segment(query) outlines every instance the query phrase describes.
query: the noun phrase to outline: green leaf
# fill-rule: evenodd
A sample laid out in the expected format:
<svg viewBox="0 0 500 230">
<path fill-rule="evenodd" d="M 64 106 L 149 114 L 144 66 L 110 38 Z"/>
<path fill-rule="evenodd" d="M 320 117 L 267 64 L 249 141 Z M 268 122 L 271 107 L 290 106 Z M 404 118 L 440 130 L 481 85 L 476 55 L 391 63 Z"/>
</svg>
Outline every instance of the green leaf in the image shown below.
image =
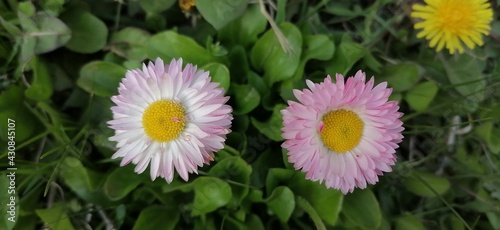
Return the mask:
<svg viewBox="0 0 500 230">
<path fill-rule="evenodd" d="M 106 44 L 107 40 L 108 34 L 107 26 L 98 18 L 92 14 L 88 12 L 80 10 L 74 10 L 63 13 L 60 18 L 64 21 L 71 30 L 71 40 L 66 44 L 66 48 L 67 48 L 75 52 L 84 53 L 93 53 L 103 49 Z"/>
<path fill-rule="evenodd" d="M 142 177 L 134 172 L 132 165 L 127 167 L 119 167 L 114 170 L 109 175 L 106 179 L 103 186 L 105 194 L 113 201 L 119 200 L 123 198 L 136 188 L 142 181 Z"/>
<path fill-rule="evenodd" d="M 223 41 L 226 41 L 236 45 L 237 44 L 242 46 L 247 47 L 252 44 L 258 39 L 258 35 L 265 31 L 267 25 L 267 21 L 260 11 L 258 4 L 251 4 L 239 19 L 233 21 L 228 24 L 219 30 L 218 38 Z"/>
<path fill-rule="evenodd" d="M 71 32 L 69 28 L 62 21 L 55 17 L 42 13 L 38 13 L 34 15 L 33 20 L 19 11 L 18 16 L 24 31 L 23 37 L 28 38 L 32 38 L 36 40 L 35 43 L 34 52 L 37 54 L 41 54 L 49 52 L 54 50 L 68 43 L 71 37 Z"/>
<path fill-rule="evenodd" d="M 148 32 L 137 28 L 131 27 L 127 27 L 113 34 L 110 42 L 111 50 L 118 55 L 127 59 L 140 62 L 147 58 L 147 45 L 151 36 Z"/>
<path fill-rule="evenodd" d="M 397 218 L 395 221 L 395 229 L 398 230 L 424 230 L 425 228 L 423 224 L 414 216 L 409 213 L 407 213 L 402 216 Z"/>
<path fill-rule="evenodd" d="M 35 100 L 46 100 L 50 98 L 53 92 L 51 78 L 51 74 L 48 69 L 47 65 L 42 60 L 38 59 L 32 59 L 31 65 L 33 72 L 33 81 L 30 86 L 25 92 L 26 97 Z"/>
<path fill-rule="evenodd" d="M 95 61 L 89 63 L 82 67 L 80 71 L 80 76 L 77 82 L 78 85 L 86 91 L 93 94 L 106 97 L 110 97 L 116 94 L 119 83 L 121 79 L 125 77 L 126 69 L 116 64 L 108 62 L 99 61 Z"/>
<path fill-rule="evenodd" d="M 362 190 L 358 189 L 351 194 L 345 196 L 343 205 L 342 212 L 349 221 L 353 224 L 363 229 L 376 229 L 380 226 L 382 219 L 381 213 L 378 201 L 374 195 L 371 190 L 367 189 Z"/>
<path fill-rule="evenodd" d="M 487 141 L 487 144 L 491 152 L 495 154 L 499 154 L 500 152 L 500 142 L 497 140 L 500 140 L 500 129 L 496 128 L 493 128 L 491 131 L 490 137 Z"/>
<path fill-rule="evenodd" d="M 36 10 L 35 7 L 32 2 L 20 2 L 18 5 L 18 11 L 22 12 L 23 13 L 28 16 L 33 16 Z"/>
<path fill-rule="evenodd" d="M 196 0 L 196 7 L 205 20 L 207 20 L 214 28 L 218 30 L 230 22 L 242 15 L 246 8 L 249 0 Z"/>
<path fill-rule="evenodd" d="M 451 214 L 446 216 L 445 216 L 441 219 L 440 223 L 441 229 L 446 229 L 461 230 L 465 230 L 465 227 L 462 221 L 456 216 Z M 500 227 L 500 222 L 497 222 L 496 227 L 492 228 L 495 229 L 499 229 Z M 489 216 L 490 213 L 486 213 L 486 216 L 490 217 Z M 491 219 L 490 222 L 491 224 Z"/>
<path fill-rule="evenodd" d="M 268 207 L 271 211 L 277 215 L 281 222 L 286 223 L 295 209 L 295 198 L 293 193 L 288 187 L 284 186 L 280 186 L 273 190 L 272 194 L 268 197 L 265 201 Z"/>
<path fill-rule="evenodd" d="M 142 9 L 149 14 L 160 13 L 172 7 L 177 1 L 175 0 L 139 0 L 139 3 Z"/>
<path fill-rule="evenodd" d="M 408 91 L 405 97 L 405 99 L 411 107 L 417 111 L 418 112 L 422 112 L 426 110 L 436 95 L 438 91 L 438 87 L 435 83 L 428 81 L 429 82 L 424 82 L 419 84 Z"/>
<path fill-rule="evenodd" d="M 259 94 L 255 88 L 249 85 L 241 85 L 232 83 L 231 86 L 231 91 L 232 99 L 234 99 L 233 109 L 233 113 L 237 115 L 241 115 L 246 114 L 250 112 L 257 107 L 260 103 L 260 98 L 261 98 Z"/>
<path fill-rule="evenodd" d="M 155 35 L 150 38 L 148 49 L 148 55 L 149 59 L 153 60 L 157 57 L 161 58 L 168 63 L 170 59 L 177 58 L 182 58 L 187 63 L 192 63 L 198 65 L 203 65 L 207 64 L 211 62 L 216 62 L 217 58 L 204 48 L 202 47 L 191 38 L 183 35 L 178 34 L 172 31 L 166 31 Z"/>
<path fill-rule="evenodd" d="M 254 214 L 252 214 L 250 213 L 245 219 L 245 227 L 246 225 L 248 229 L 259 230 L 265 229 L 265 228 L 259 216 Z"/>
<path fill-rule="evenodd" d="M 338 190 L 325 188 L 327 187 L 319 183 L 320 182 L 315 182 L 305 179 L 305 175 L 302 173 L 295 173 L 293 177 L 290 179 L 289 186 L 292 191 L 298 196 L 302 197 L 308 201 L 314 208 L 321 219 L 327 224 L 332 225 L 332 226 L 336 224 L 340 211 L 341 211 L 344 198 L 343 194 Z"/>
<path fill-rule="evenodd" d="M 67 186 L 80 197 L 85 200 L 92 203 L 102 204 L 102 205 L 110 203 L 101 190 L 97 189 L 100 185 L 103 178 L 103 176 L 95 172 L 89 170 L 85 168 L 79 160 L 73 157 L 68 157 L 61 161 L 59 174 L 63 181 L 66 186 Z"/>
<path fill-rule="evenodd" d="M 403 183 L 408 190 L 413 193 L 420 196 L 432 197 L 443 194 L 450 188 L 450 182 L 446 178 L 434 175 L 429 173 L 421 172 L 414 171 L 411 177 L 406 178 Z M 432 188 L 435 192 L 428 188 L 428 186 Z"/>
<path fill-rule="evenodd" d="M 291 23 L 284 23 L 279 26 L 284 36 L 293 50 L 293 52 L 287 53 L 283 50 L 274 31 L 271 29 L 266 32 L 255 44 L 251 51 L 251 63 L 258 71 L 264 71 L 264 80 L 269 87 L 273 85 L 273 83 L 288 79 L 288 78 L 292 77 L 299 65 L 302 49 L 302 36 L 299 30 Z"/>
<path fill-rule="evenodd" d="M 345 76 L 356 62 L 365 56 L 366 52 L 365 48 L 358 44 L 353 42 L 348 36 L 344 36 L 341 42 L 337 48 L 334 55 L 333 59 L 328 63 L 332 63 L 326 68 L 326 72 L 331 75 L 339 73 Z"/>
<path fill-rule="evenodd" d="M 195 216 L 202 215 L 213 211 L 227 204 L 231 200 L 232 196 L 231 188 L 228 183 L 220 179 L 211 177 L 198 177 L 194 182 L 194 193 L 195 193 L 193 205 L 192 215 Z"/>
<path fill-rule="evenodd" d="M 305 36 L 305 44 L 303 59 L 304 61 L 312 59 L 322 60 L 325 61 L 330 59 L 334 56 L 335 48 L 334 43 L 325 35 L 320 34 L 318 35 L 309 35 Z"/>
<path fill-rule="evenodd" d="M 260 121 L 252 117 L 251 116 L 251 121 L 254 126 L 262 133 L 267 137 L 275 141 L 280 141 L 284 140 L 281 136 L 282 131 L 281 130 L 282 124 L 283 118 L 282 120 L 281 110 L 287 107 L 283 104 L 278 104 L 273 108 L 273 112 L 271 116 L 267 121 L 263 122 Z"/>
<path fill-rule="evenodd" d="M 58 16 L 63 9 L 64 8 L 63 5 L 65 4 L 65 0 L 43 0 L 45 1 L 37 2 L 37 4 L 40 4 L 40 9 L 43 9 L 43 12 L 50 15 L 54 16 Z"/>
<path fill-rule="evenodd" d="M 133 230 L 171 230 L 175 229 L 180 217 L 178 207 L 171 208 L 173 207 L 156 206 L 152 206 L 146 208 L 142 210 L 134 225 Z"/>
<path fill-rule="evenodd" d="M 0 197 L 3 205 L 0 206 L 0 218 L 2 218 L 2 221 L 0 221 L 0 229 L 10 230 L 13 229 L 16 224 L 16 221 L 18 221 L 19 213 L 19 198 L 16 194 L 16 190 L 10 186 L 10 178 L 16 178 L 14 177 L 6 177 L 10 174 L 7 172 L 0 174 L 0 187 L 5 190 L 0 193 Z M 8 122 L 3 122 L 6 123 Z"/>
<path fill-rule="evenodd" d="M 467 55 L 459 55 L 458 57 L 446 59 L 441 56 L 440 55 L 440 59 L 443 64 L 450 83 L 456 86 L 456 90 L 463 96 L 472 101 L 477 102 L 484 100 L 485 96 L 485 88 L 487 84 L 482 73 L 486 63 L 474 57 Z"/>
<path fill-rule="evenodd" d="M 13 23 L 4 19 L 1 15 L 0 17 L 0 24 L 3 28 L 3 29 L 9 33 L 9 34 L 18 36 L 22 33 L 20 29 Z"/>
<path fill-rule="evenodd" d="M 267 194 L 271 193 L 272 190 L 281 185 L 287 185 L 289 181 L 293 178 L 295 174 L 299 173 L 298 171 L 280 168 L 271 168 L 268 172 L 267 174 L 265 188 L 266 186 L 266 192 Z"/>
<path fill-rule="evenodd" d="M 66 212 L 64 205 L 64 203 L 56 203 L 50 208 L 46 209 L 42 209 L 34 210 L 37 214 L 43 221 L 45 223 L 52 229 L 55 230 L 69 230 L 74 229 Z"/>
<path fill-rule="evenodd" d="M 21 44 L 21 50 L 19 54 L 19 62 L 24 64 L 30 61 L 30 60 L 35 54 L 35 49 L 37 41 L 36 38 L 32 37 L 22 37 L 20 42 Z"/>
<path fill-rule="evenodd" d="M 25 106 L 22 106 L 25 99 L 24 91 L 21 87 L 13 86 L 0 94 L 0 120 L 6 122 L 0 122 L 0 131 L 1 129 L 0 135 L 3 140 L 7 140 L 7 132 L 2 131 L 8 129 L 8 124 L 7 120 L 11 119 L 15 120 L 16 126 L 15 134 L 16 142 L 20 143 L 25 140 L 29 137 L 35 132 L 37 125 L 37 120 Z M 42 132 L 43 129 L 36 131 Z"/>
<path fill-rule="evenodd" d="M 218 63 L 210 63 L 200 68 L 210 72 L 210 75 L 212 79 L 212 81 L 220 83 L 219 87 L 220 87 L 224 88 L 226 92 L 228 91 L 230 84 L 230 74 L 228 69 L 225 65 Z"/>
<path fill-rule="evenodd" d="M 381 72 L 382 65 L 375 57 L 371 52 L 367 52 L 363 59 L 363 63 L 369 68 L 373 70 L 374 72 L 379 73 Z"/>
<path fill-rule="evenodd" d="M 408 90 L 415 86 L 420 79 L 420 74 L 418 65 L 411 63 L 402 63 L 383 67 L 381 76 L 377 76 L 377 82 L 387 81 L 389 87 L 392 87 L 394 92 L 399 92 Z"/>
<path fill-rule="evenodd" d="M 209 173 L 213 176 L 240 183 L 239 185 L 231 185 L 232 195 L 233 193 L 232 202 L 233 206 L 236 208 L 247 195 L 249 191 L 250 177 L 252 170 L 251 166 L 245 161 L 239 157 L 230 157 L 224 159 L 216 164 L 210 169 Z"/>
</svg>

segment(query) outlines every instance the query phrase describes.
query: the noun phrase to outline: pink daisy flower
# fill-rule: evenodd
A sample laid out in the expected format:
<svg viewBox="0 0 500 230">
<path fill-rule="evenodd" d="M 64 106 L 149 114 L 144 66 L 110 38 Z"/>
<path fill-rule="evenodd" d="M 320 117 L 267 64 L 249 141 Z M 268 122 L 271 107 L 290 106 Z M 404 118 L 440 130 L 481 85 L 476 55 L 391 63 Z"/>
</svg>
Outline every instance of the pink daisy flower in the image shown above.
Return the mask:
<svg viewBox="0 0 500 230">
<path fill-rule="evenodd" d="M 213 160 L 213 153 L 223 148 L 226 136 L 230 131 L 232 107 L 225 104 L 228 100 L 223 89 L 218 87 L 218 83 L 213 83 L 208 73 L 188 63 L 182 70 L 182 59 L 172 60 L 169 65 L 165 65 L 161 59 L 157 58 L 154 64 L 150 62 L 148 66 L 144 65 L 142 69 L 129 70 L 119 86 L 117 95 L 110 98 L 116 105 L 111 108 L 113 115 L 113 120 L 109 121 L 110 128 L 115 129 L 115 135 L 108 139 L 117 142 L 117 151 L 111 158 L 121 158 L 121 167 L 130 163 L 136 164 L 135 173 L 143 173 L 150 164 L 150 175 L 152 180 L 158 177 L 164 178 L 169 183 L 173 181 L 174 171 L 178 172 L 181 178 L 187 181 L 189 173 L 197 173 L 197 168 Z"/>
<path fill-rule="evenodd" d="M 282 110 L 283 120 L 282 137 L 286 140 L 281 146 L 288 150 L 288 160 L 298 169 L 306 173 L 306 180 L 325 182 L 326 187 L 340 190 L 345 194 L 353 191 L 355 187 L 366 188 L 367 184 L 375 184 L 378 180 L 378 176 L 390 171 L 396 160 L 395 150 L 403 137 L 401 133 L 404 129 L 400 120 L 402 113 L 398 112 L 399 107 L 395 101 L 387 101 L 392 91 L 385 82 L 374 87 L 374 77 L 366 82 L 365 73 L 358 71 L 354 77 L 349 77 L 345 83 L 342 75 L 336 74 L 336 84 L 329 75 L 322 83 L 315 84 L 309 80 L 305 81 L 310 89 L 292 91 L 299 102 L 289 101 L 286 109 Z"/>
</svg>

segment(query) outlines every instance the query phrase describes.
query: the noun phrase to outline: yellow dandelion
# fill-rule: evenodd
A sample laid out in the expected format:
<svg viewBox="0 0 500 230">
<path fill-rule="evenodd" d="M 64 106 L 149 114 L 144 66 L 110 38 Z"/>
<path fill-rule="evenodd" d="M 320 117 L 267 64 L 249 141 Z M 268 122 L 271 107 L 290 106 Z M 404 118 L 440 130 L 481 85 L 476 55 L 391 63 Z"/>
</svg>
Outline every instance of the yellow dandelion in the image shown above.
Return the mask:
<svg viewBox="0 0 500 230">
<path fill-rule="evenodd" d="M 493 13 L 490 3 L 486 0 L 425 0 L 426 5 L 415 4 L 412 8 L 413 9 L 410 17 L 424 19 L 414 25 L 414 29 L 423 29 L 417 35 L 418 39 L 424 37 L 430 41 L 429 47 L 433 48 L 437 46 L 436 50 L 441 51 L 445 46 L 452 55 L 457 51 L 462 54 L 464 50 L 462 43 L 464 43 L 469 49 L 473 49 L 476 45 L 480 46 L 484 43 L 481 34 L 488 35 L 490 28 L 490 24 L 493 18 Z"/>
<path fill-rule="evenodd" d="M 182 11 L 187 12 L 188 12 L 192 9 L 191 8 L 195 6 L 195 0 L 179 0 L 179 5 L 182 10 Z"/>
</svg>

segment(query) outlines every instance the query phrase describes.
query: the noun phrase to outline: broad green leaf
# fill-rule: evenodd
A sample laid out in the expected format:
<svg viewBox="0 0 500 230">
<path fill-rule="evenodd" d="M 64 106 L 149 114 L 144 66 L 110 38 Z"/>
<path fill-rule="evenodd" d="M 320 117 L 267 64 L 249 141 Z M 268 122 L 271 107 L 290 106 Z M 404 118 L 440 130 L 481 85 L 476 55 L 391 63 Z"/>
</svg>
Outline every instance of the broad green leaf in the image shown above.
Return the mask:
<svg viewBox="0 0 500 230">
<path fill-rule="evenodd" d="M 325 35 L 319 34 L 317 35 L 306 35 L 304 41 L 304 46 L 305 44 L 304 50 L 303 61 L 306 61 L 312 59 L 322 60 L 325 61 L 332 58 L 334 54 L 335 50 L 335 46 L 333 42 Z"/>
<path fill-rule="evenodd" d="M 413 215 L 409 213 L 407 213 L 402 216 L 397 218 L 395 221 L 395 230 L 424 230 L 425 228 L 423 224 Z"/>
<path fill-rule="evenodd" d="M 140 5 L 142 9 L 146 12 L 150 14 L 155 13 L 160 13 L 172 7 L 177 1 L 175 0 L 139 0 Z"/>
<path fill-rule="evenodd" d="M 233 21 L 228 24 L 219 31 L 219 36 L 218 36 L 220 40 L 229 42 L 233 44 L 237 44 L 242 46 L 247 47 L 252 44 L 258 39 L 258 35 L 265 31 L 267 25 L 267 21 L 260 11 L 258 4 L 251 4 L 239 19 Z"/>
<path fill-rule="evenodd" d="M 147 47 L 150 38 L 150 34 L 146 31 L 137 28 L 131 27 L 127 27 L 113 34 L 110 41 L 111 51 L 116 54 L 129 60 L 138 61 L 143 61 L 147 56 Z"/>
<path fill-rule="evenodd" d="M 194 191 L 195 195 L 194 197 L 192 215 L 195 216 L 202 215 L 213 211 L 225 205 L 230 201 L 232 197 L 232 193 L 231 188 L 228 183 L 220 179 L 211 177 L 198 177 L 194 182 Z"/>
<path fill-rule="evenodd" d="M 406 188 L 411 192 L 415 194 L 420 196 L 433 197 L 445 193 L 450 187 L 450 182 L 446 178 L 438 176 L 428 173 L 424 172 L 420 172 L 414 171 L 411 177 L 406 178 L 403 182 Z M 432 188 L 434 192 L 428 188 L 428 186 Z"/>
<path fill-rule="evenodd" d="M 187 63 L 192 63 L 196 65 L 204 65 L 218 60 L 211 53 L 197 43 L 192 38 L 182 35 L 178 34 L 173 31 L 166 31 L 155 35 L 150 38 L 148 50 L 148 57 L 153 60 L 159 57 L 163 59 L 167 64 L 172 58 L 181 58 Z"/>
<path fill-rule="evenodd" d="M 106 44 L 108 35 L 108 30 L 106 25 L 98 18 L 89 12 L 80 10 L 73 10 L 64 13 L 61 18 L 67 25 L 71 30 L 71 38 L 66 45 L 67 48 L 75 52 L 82 53 L 94 53 L 104 48 Z"/>
<path fill-rule="evenodd" d="M 264 135 L 272 140 L 277 141 L 282 141 L 283 139 L 281 136 L 282 131 L 281 130 L 282 124 L 283 118 L 282 120 L 281 110 L 287 107 L 283 104 L 279 104 L 274 107 L 273 112 L 271 116 L 267 121 L 263 122 L 251 117 L 251 121 L 254 126 Z"/>
<path fill-rule="evenodd" d="M 219 30 L 227 24 L 242 15 L 246 8 L 249 0 L 196 0 L 196 7 L 205 20 L 207 20 L 215 29 Z"/>
<path fill-rule="evenodd" d="M 377 76 L 376 80 L 379 82 L 385 81 L 388 82 L 388 86 L 393 88 L 393 91 L 396 92 L 406 91 L 410 89 L 415 86 L 420 79 L 419 67 L 415 64 L 411 63 L 402 63 L 383 67 L 381 76 Z"/>
<path fill-rule="evenodd" d="M 251 214 L 251 213 L 246 217 L 244 225 L 245 224 L 249 230 L 261 230 L 265 229 L 265 228 L 259 216 L 254 214 Z"/>
<path fill-rule="evenodd" d="M 486 215 L 489 221 L 489 222 L 493 228 L 494 229 L 500 229 L 500 214 L 497 213 L 499 212 L 487 212 Z"/>
<path fill-rule="evenodd" d="M 362 190 L 358 189 L 352 193 L 345 196 L 342 211 L 341 211 L 350 222 L 355 225 L 363 229 L 377 229 L 381 223 L 382 217 L 378 201 L 371 190 L 367 189 Z"/>
<path fill-rule="evenodd" d="M 299 65 L 302 49 L 302 36 L 299 30 L 291 23 L 282 23 L 279 27 L 284 36 L 293 50 L 294 51 L 286 53 L 281 46 L 275 33 L 272 29 L 268 30 L 255 44 L 251 51 L 251 64 L 258 70 L 264 72 L 264 79 L 267 85 L 271 86 L 275 83 L 292 77 Z"/>
<path fill-rule="evenodd" d="M 263 194 L 262 190 L 252 188 L 252 189 L 249 190 L 248 199 L 249 200 L 252 202 L 257 203 L 264 202 L 263 195 Z"/>
<path fill-rule="evenodd" d="M 412 108 L 418 112 L 422 112 L 426 110 L 436 95 L 438 91 L 438 87 L 435 83 L 428 81 L 429 82 L 425 82 L 421 83 L 409 90 L 405 96 L 405 99 Z"/>
<path fill-rule="evenodd" d="M 93 203 L 97 203 L 102 205 L 109 204 L 109 201 L 101 190 L 97 189 L 100 185 L 103 178 L 103 176 L 95 172 L 86 169 L 78 159 L 73 157 L 68 157 L 63 159 L 60 167 L 59 175 L 66 186 L 67 186 L 81 198 L 89 202 Z"/>
<path fill-rule="evenodd" d="M 250 177 L 252 170 L 251 166 L 240 157 L 230 157 L 224 159 L 216 164 L 210 169 L 209 173 L 216 177 L 233 181 L 240 183 L 239 185 L 231 185 L 232 195 L 233 193 L 232 205 L 235 207 L 239 206 L 240 202 L 246 197 L 249 191 Z"/>
<path fill-rule="evenodd" d="M 446 71 L 446 73 L 450 82 L 460 94 L 470 100 L 475 102 L 479 102 L 483 100 L 485 96 L 485 88 L 487 83 L 482 72 L 486 64 L 485 62 L 478 59 L 474 57 L 467 55 L 459 55 L 458 57 L 446 59 L 442 56 L 440 59 Z"/>
<path fill-rule="evenodd" d="M 231 50 L 228 56 L 228 57 L 230 61 L 229 68 L 230 72 L 233 77 L 232 80 L 234 83 L 243 84 L 247 82 L 247 78 L 249 78 L 250 77 L 246 76 L 251 74 L 247 56 L 247 52 L 243 47 L 238 45 L 239 46 L 234 46 Z M 251 80 L 249 79 L 248 79 L 249 82 Z"/>
<path fill-rule="evenodd" d="M 288 187 L 284 186 L 280 186 L 275 188 L 270 196 L 265 201 L 268 207 L 273 213 L 277 215 L 281 222 L 286 223 L 295 209 L 295 198 L 293 193 Z"/>
<path fill-rule="evenodd" d="M 109 175 L 106 179 L 103 186 L 105 194 L 113 201 L 122 199 L 132 191 L 140 184 L 143 179 L 144 178 L 137 174 L 133 171 L 133 167 L 129 166 L 130 167 L 118 167 L 114 170 Z"/>
<path fill-rule="evenodd" d="M 488 146 L 491 152 L 495 154 L 499 154 L 500 152 L 500 142 L 497 140 L 500 140 L 500 129 L 498 128 L 494 128 L 491 130 L 491 134 L 490 137 L 487 141 Z"/>
<path fill-rule="evenodd" d="M 275 188 L 281 185 L 287 185 L 289 181 L 293 178 L 295 174 L 299 173 L 298 171 L 280 168 L 271 168 L 268 172 L 267 174 L 265 188 L 266 186 L 266 193 L 268 194 L 272 192 Z"/>
<path fill-rule="evenodd" d="M 18 36 L 22 34 L 22 31 L 12 22 L 5 20 L 1 15 L 0 18 L 0 24 L 6 32 L 10 33 L 9 34 Z"/>
<path fill-rule="evenodd" d="M 212 79 L 212 81 L 220 83 L 219 87 L 220 87 L 224 88 L 226 92 L 228 91 L 230 84 L 230 74 L 228 69 L 225 65 L 218 63 L 210 63 L 200 68 L 210 72 L 210 76 Z"/>
<path fill-rule="evenodd" d="M 180 217 L 178 208 L 176 207 L 154 206 L 150 206 L 141 211 L 138 218 L 134 225 L 133 230 L 174 230 Z"/>
<path fill-rule="evenodd" d="M 0 207 L 0 218 L 2 218 L 2 221 L 0 221 L 0 229 L 10 230 L 14 228 L 18 220 L 19 214 L 19 202 L 20 202 L 19 198 L 16 194 L 16 189 L 10 186 L 10 178 L 16 178 L 14 177 L 7 177 L 10 173 L 8 170 L 7 172 L 0 174 L 0 187 L 5 190 L 0 193 L 0 199 L 2 200 L 2 204 Z M 0 129 L 3 130 L 5 129 Z"/>
<path fill-rule="evenodd" d="M 63 10 L 64 7 L 62 6 L 65 4 L 65 0 L 44 0 L 36 3 L 41 5 L 41 7 L 39 8 L 43 9 L 43 12 L 50 15 L 54 16 L 58 16 Z"/>
<path fill-rule="evenodd" d="M 25 96 L 22 87 L 14 86 L 0 93 L 0 120 L 5 122 L 0 122 L 0 129 L 2 132 L 0 132 L 0 136 L 3 140 L 7 140 L 7 133 L 2 130 L 8 130 L 8 119 L 14 120 L 16 129 L 15 134 L 16 142 L 20 143 L 25 140 L 33 134 L 35 130 L 42 132 L 43 129 L 36 129 L 37 125 L 37 120 L 33 116 L 29 110 L 23 105 L 23 101 L 25 100 Z"/>
<path fill-rule="evenodd" d="M 53 91 L 52 87 L 51 74 L 45 62 L 40 59 L 36 58 L 31 60 L 31 65 L 33 72 L 33 81 L 30 86 L 25 92 L 26 97 L 35 100 L 48 100 L 51 96 Z"/>
<path fill-rule="evenodd" d="M 367 52 L 363 59 L 363 62 L 365 65 L 376 73 L 380 73 L 381 71 L 382 65 L 375 57 L 371 52 Z"/>
<path fill-rule="evenodd" d="M 285 101 L 293 97 L 292 90 L 298 86 L 297 82 L 302 82 L 303 80 L 305 66 L 310 59 L 326 60 L 331 59 L 334 53 L 335 49 L 334 43 L 325 35 L 306 35 L 304 40 L 302 57 L 299 65 L 295 72 L 293 77 L 284 81 L 281 85 L 280 94 Z"/>
<path fill-rule="evenodd" d="M 262 77 L 258 75 L 254 72 L 253 71 L 249 71 L 247 74 L 248 83 L 256 89 L 260 95 L 264 95 L 269 92 L 269 89 L 265 83 Z"/>
<path fill-rule="evenodd" d="M 233 106 L 233 113 L 237 115 L 241 115 L 246 114 L 250 112 L 257 107 L 260 103 L 260 98 L 261 98 L 259 94 L 255 88 L 249 85 L 241 85 L 232 83 L 230 87 L 231 91 L 231 97 L 234 101 Z"/>
<path fill-rule="evenodd" d="M 441 229 L 446 229 L 461 230 L 465 230 L 465 227 L 463 223 L 457 216 L 451 214 L 446 216 L 445 216 L 440 220 Z M 497 225 L 497 229 L 500 228 L 500 222 L 498 222 Z M 486 215 L 487 217 L 489 213 L 486 213 Z"/>
<path fill-rule="evenodd" d="M 126 69 L 120 66 L 113 63 L 100 61 L 95 61 L 89 63 L 82 67 L 80 71 L 80 76 L 77 83 L 81 88 L 90 93 L 95 94 L 100 96 L 109 97 L 116 94 L 119 83 L 121 79 L 125 77 Z"/>
<path fill-rule="evenodd" d="M 33 16 L 33 19 L 20 12 L 19 11 L 18 16 L 24 31 L 23 36 L 25 39 L 32 38 L 36 40 L 35 43 L 34 52 L 37 54 L 41 54 L 49 52 L 67 44 L 71 37 L 71 32 L 67 25 L 66 25 L 59 19 L 55 17 L 42 13 L 38 13 Z"/>
<path fill-rule="evenodd" d="M 22 37 L 19 43 L 21 44 L 21 50 L 19 54 L 19 62 L 24 64 L 30 61 L 30 60 L 35 54 L 36 38 L 32 37 Z"/>
<path fill-rule="evenodd" d="M 33 16 L 36 10 L 35 7 L 32 2 L 26 1 L 28 2 L 20 2 L 18 5 L 18 11 L 19 11 L 23 13 L 28 16 Z"/>
<path fill-rule="evenodd" d="M 331 75 L 335 75 L 337 73 L 341 74 L 345 76 L 357 61 L 364 57 L 366 53 L 366 49 L 360 45 L 354 42 L 348 37 L 344 36 L 341 42 L 338 46 L 333 57 L 329 62 L 329 64 L 326 69 L 326 72 Z"/>
<path fill-rule="evenodd" d="M 344 198 L 343 194 L 338 190 L 332 189 L 328 189 L 325 185 L 305 179 L 305 175 L 302 173 L 295 173 L 293 177 L 290 179 L 289 186 L 292 191 L 298 196 L 300 196 L 307 200 L 316 211 L 320 218 L 327 224 L 332 225 L 332 226 L 336 224 L 340 211 L 341 211 Z"/>
<path fill-rule="evenodd" d="M 51 229 L 56 230 L 69 230 L 74 229 L 66 212 L 66 207 L 65 209 L 64 203 L 55 203 L 51 208 L 45 209 L 41 209 L 35 210 L 36 214 L 43 220 L 43 222 L 47 224 Z"/>
</svg>

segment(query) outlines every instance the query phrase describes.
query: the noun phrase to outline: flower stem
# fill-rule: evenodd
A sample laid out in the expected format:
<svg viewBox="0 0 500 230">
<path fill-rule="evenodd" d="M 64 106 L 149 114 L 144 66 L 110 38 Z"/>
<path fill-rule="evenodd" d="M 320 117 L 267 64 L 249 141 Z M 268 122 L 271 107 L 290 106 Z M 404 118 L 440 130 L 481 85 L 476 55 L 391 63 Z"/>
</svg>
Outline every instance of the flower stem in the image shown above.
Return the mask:
<svg viewBox="0 0 500 230">
<path fill-rule="evenodd" d="M 314 223 L 316 227 L 317 230 L 326 230 L 326 228 L 324 224 L 316 211 L 308 201 L 302 197 L 298 196 L 297 195 L 296 202 L 298 205 L 300 207 L 308 214 Z"/>
</svg>

